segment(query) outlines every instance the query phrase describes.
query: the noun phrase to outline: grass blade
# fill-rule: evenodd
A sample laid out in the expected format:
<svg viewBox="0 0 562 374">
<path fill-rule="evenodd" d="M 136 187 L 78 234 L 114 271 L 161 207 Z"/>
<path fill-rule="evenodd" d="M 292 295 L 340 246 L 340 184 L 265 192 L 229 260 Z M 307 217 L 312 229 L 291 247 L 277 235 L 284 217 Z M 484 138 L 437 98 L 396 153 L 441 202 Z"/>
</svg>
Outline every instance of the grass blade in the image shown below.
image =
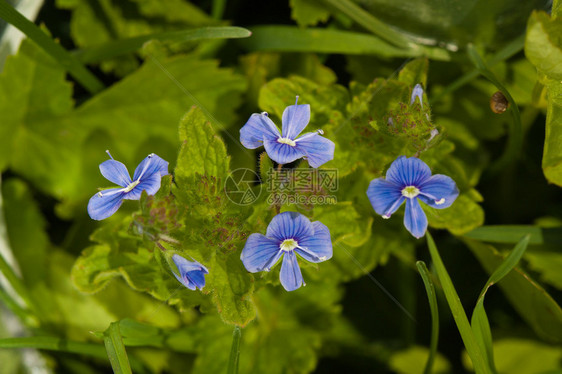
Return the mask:
<svg viewBox="0 0 562 374">
<path fill-rule="evenodd" d="M 489 278 L 481 292 L 471 318 L 471 323 L 476 339 L 485 353 L 488 364 L 494 373 L 496 372 L 493 354 L 492 336 L 488 318 L 484 308 L 484 301 L 485 295 L 490 286 L 498 282 L 510 272 L 520 260 L 529 243 L 530 235 L 525 235 L 518 243 L 515 247 L 500 265 L 496 269 Z"/>
<path fill-rule="evenodd" d="M 92 94 L 101 91 L 104 87 L 100 80 L 77 60 L 74 56 L 64 49 L 61 45 L 57 43 L 32 22 L 31 22 L 5 1 L 0 1 L 0 17 L 17 28 L 49 54 L 83 86 Z"/>
<path fill-rule="evenodd" d="M 132 374 L 131 368 L 129 362 L 125 348 L 121 336 L 119 326 L 119 322 L 112 322 L 109 327 L 104 333 L 104 343 L 113 371 L 117 374 Z"/>
<path fill-rule="evenodd" d="M 241 330 L 239 326 L 235 326 L 233 333 L 233 339 L 232 346 L 229 359 L 227 374 L 237 374 L 238 370 L 240 351 Z"/>
<path fill-rule="evenodd" d="M 539 245 L 544 244 L 559 245 L 562 241 L 562 227 L 552 228 L 544 228 L 536 226 L 526 225 L 492 225 L 488 226 L 482 226 L 464 235 L 465 237 L 482 241 L 499 243 L 514 244 L 518 242 L 522 236 L 529 235 L 529 244 Z"/>
<path fill-rule="evenodd" d="M 206 27 L 195 29 L 174 31 L 157 33 L 123 39 L 112 42 L 106 43 L 100 46 L 77 50 L 73 52 L 77 59 L 83 63 L 95 63 L 135 51 L 142 47 L 144 43 L 150 40 L 154 40 L 180 42 L 184 42 L 211 39 L 243 38 L 251 36 L 250 30 L 239 27 Z"/>
<path fill-rule="evenodd" d="M 476 339 L 463 307 L 449 275 L 445 267 L 439 254 L 432 236 L 427 231 L 426 235 L 430 254 L 435 267 L 438 278 L 442 286 L 445 296 L 454 319 L 468 354 L 472 361 L 476 374 L 492 374 L 491 370 L 486 363 L 485 358 Z"/>
<path fill-rule="evenodd" d="M 521 117 L 518 106 L 508 90 L 504 87 L 490 70 L 489 70 L 473 45 L 469 43 L 467 50 L 468 54 L 480 73 L 484 76 L 498 88 L 508 100 L 510 104 L 510 111 L 514 120 L 509 123 L 509 137 L 503 154 L 488 169 L 490 174 L 494 174 L 505 168 L 510 163 L 516 160 L 519 156 L 521 151 L 523 138 L 522 137 L 522 130 Z"/>
<path fill-rule="evenodd" d="M 32 348 L 80 354 L 103 359 L 107 358 L 105 350 L 102 345 L 87 343 L 70 341 L 62 338 L 46 336 L 42 336 L 40 337 L 8 338 L 4 339 L 0 339 L 0 348 Z"/>
<path fill-rule="evenodd" d="M 349 0 L 321 0 L 323 2 L 331 7 L 336 9 L 346 15 L 360 25 L 374 34 L 385 40 L 393 45 L 403 48 L 409 49 L 416 45 L 409 40 L 409 39 L 383 22 L 379 20 L 356 4 Z"/>
<path fill-rule="evenodd" d="M 416 265 L 424 283 L 424 284 L 428 298 L 432 320 L 432 325 L 429 356 L 424 369 L 424 374 L 430 374 L 432 370 L 433 365 L 437 352 L 439 329 L 439 320 L 437 300 L 434 286 L 429 272 L 424 261 L 417 261 Z"/>
</svg>

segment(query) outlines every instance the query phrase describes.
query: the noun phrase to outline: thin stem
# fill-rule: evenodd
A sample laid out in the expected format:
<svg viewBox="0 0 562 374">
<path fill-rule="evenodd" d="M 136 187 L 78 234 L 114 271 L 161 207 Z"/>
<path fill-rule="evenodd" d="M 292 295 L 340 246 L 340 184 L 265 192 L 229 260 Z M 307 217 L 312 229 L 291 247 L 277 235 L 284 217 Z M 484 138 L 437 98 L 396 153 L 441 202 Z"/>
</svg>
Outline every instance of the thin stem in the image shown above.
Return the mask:
<svg viewBox="0 0 562 374">
<path fill-rule="evenodd" d="M 239 360 L 240 352 L 241 330 L 239 326 L 235 326 L 233 333 L 233 339 L 232 344 L 229 361 L 228 365 L 227 374 L 237 374 L 238 372 Z"/>
<path fill-rule="evenodd" d="M 437 352 L 439 331 L 439 319 L 438 308 L 435 290 L 431 277 L 426 265 L 423 261 L 417 261 L 416 265 L 424 283 L 429 302 L 432 320 L 432 324 L 430 344 L 430 353 L 424 370 L 424 374 L 431 374 L 433 365 Z"/>
</svg>

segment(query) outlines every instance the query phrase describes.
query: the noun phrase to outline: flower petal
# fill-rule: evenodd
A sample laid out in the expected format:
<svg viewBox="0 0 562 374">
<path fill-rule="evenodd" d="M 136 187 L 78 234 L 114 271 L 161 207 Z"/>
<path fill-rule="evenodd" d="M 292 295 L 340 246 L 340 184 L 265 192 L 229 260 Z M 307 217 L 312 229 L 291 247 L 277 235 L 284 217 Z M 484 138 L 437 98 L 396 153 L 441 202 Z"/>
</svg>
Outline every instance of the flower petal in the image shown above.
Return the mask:
<svg viewBox="0 0 562 374">
<path fill-rule="evenodd" d="M 376 213 L 388 219 L 402 204 L 405 198 L 401 192 L 401 187 L 382 178 L 378 178 L 371 181 L 367 190 L 367 195 Z"/>
<path fill-rule="evenodd" d="M 269 271 L 272 266 L 276 263 L 283 254 L 279 246 L 279 242 L 275 240 L 268 238 L 261 234 L 254 233 L 249 236 L 243 249 L 240 258 L 247 270 L 253 273 L 263 271 Z"/>
<path fill-rule="evenodd" d="M 419 239 L 425 234 L 427 227 L 428 223 L 427 218 L 418 201 L 417 198 L 408 198 L 406 202 L 406 210 L 404 220 L 404 224 L 407 230 L 415 237 Z"/>
<path fill-rule="evenodd" d="M 408 158 L 404 156 L 400 156 L 390 166 L 386 174 L 386 178 L 387 180 L 403 187 L 410 186 L 418 186 L 431 176 L 431 169 L 421 160 L 419 158 L 413 157 Z"/>
<path fill-rule="evenodd" d="M 89 201 L 87 209 L 89 215 L 92 219 L 97 220 L 102 220 L 109 217 L 115 213 L 121 205 L 123 201 L 124 194 L 121 188 L 114 188 L 101 191 L 101 197 L 99 192 L 94 195 Z"/>
<path fill-rule="evenodd" d="M 177 280 L 183 284 L 189 289 L 194 290 L 197 288 L 202 289 L 205 284 L 205 279 L 204 275 L 209 273 L 206 267 L 196 261 L 189 261 L 180 255 L 174 254 L 172 258 L 178 270 L 179 275 L 174 272 L 173 273 Z"/>
<path fill-rule="evenodd" d="M 280 280 L 285 290 L 290 291 L 296 290 L 302 286 L 304 282 L 300 268 L 298 264 L 297 258 L 294 252 L 290 251 L 285 254 L 282 264 L 280 274 Z"/>
<path fill-rule="evenodd" d="M 276 126 L 266 114 L 256 113 L 251 115 L 251 116 L 247 122 L 240 130 L 240 141 L 247 149 L 254 149 L 263 145 L 264 139 L 277 140 L 280 136 L 279 130 Z"/>
<path fill-rule="evenodd" d="M 276 162 L 280 164 L 287 164 L 305 156 L 304 152 L 296 147 L 288 144 L 278 142 L 277 139 L 269 140 L 271 139 L 265 139 L 264 142 L 265 149 L 269 157 Z"/>
<path fill-rule="evenodd" d="M 299 246 L 293 250 L 306 260 L 310 262 L 317 263 L 330 259 L 333 254 L 332 244 L 329 230 L 327 226 L 316 220 L 312 225 L 314 229 L 314 235 L 312 236 L 306 237 L 297 242 Z"/>
<path fill-rule="evenodd" d="M 299 242 L 306 238 L 314 235 L 314 228 L 308 217 L 296 212 L 284 212 L 275 216 L 271 221 L 267 229 L 266 236 L 273 239 L 280 241 L 287 239 L 293 239 Z"/>
<path fill-rule="evenodd" d="M 437 174 L 431 177 L 419 186 L 420 192 L 419 198 L 425 203 L 433 208 L 442 209 L 451 206 L 458 196 L 459 195 L 459 191 L 453 179 L 445 175 Z"/>
<path fill-rule="evenodd" d="M 303 105 L 293 105 L 286 107 L 283 113 L 282 118 L 282 136 L 293 140 L 301 133 L 308 124 L 310 120 L 310 104 L 305 104 Z"/>
<path fill-rule="evenodd" d="M 105 178 L 114 183 L 122 187 L 127 187 L 131 183 L 131 179 L 128 170 L 124 164 L 115 160 L 111 159 L 105 161 L 99 165 L 100 172 Z"/>
<path fill-rule="evenodd" d="M 155 154 L 153 153 L 146 157 L 143 161 L 141 161 L 135 170 L 133 180 L 136 181 L 140 179 L 142 181 L 146 179 L 150 179 L 154 174 L 158 174 L 160 177 L 168 174 L 168 162 L 164 160 Z"/>
<path fill-rule="evenodd" d="M 297 144 L 296 148 L 306 155 L 305 157 L 311 167 L 316 168 L 333 159 L 334 157 L 335 144 L 330 140 L 321 136 L 317 133 L 308 133 L 295 140 Z"/>
<path fill-rule="evenodd" d="M 416 84 L 412 92 L 411 96 L 410 105 L 414 104 L 416 96 L 417 97 L 418 97 L 420 101 L 420 104 L 423 108 L 423 99 L 422 97 L 424 92 L 422 87 L 420 84 Z"/>
<path fill-rule="evenodd" d="M 161 178 L 160 173 L 156 172 L 149 176 L 150 177 L 143 176 L 140 183 L 136 186 L 129 192 L 124 195 L 124 199 L 131 200 L 139 200 L 141 196 L 143 190 L 147 190 L 146 191 L 148 195 L 153 195 L 160 189 L 161 183 Z"/>
</svg>

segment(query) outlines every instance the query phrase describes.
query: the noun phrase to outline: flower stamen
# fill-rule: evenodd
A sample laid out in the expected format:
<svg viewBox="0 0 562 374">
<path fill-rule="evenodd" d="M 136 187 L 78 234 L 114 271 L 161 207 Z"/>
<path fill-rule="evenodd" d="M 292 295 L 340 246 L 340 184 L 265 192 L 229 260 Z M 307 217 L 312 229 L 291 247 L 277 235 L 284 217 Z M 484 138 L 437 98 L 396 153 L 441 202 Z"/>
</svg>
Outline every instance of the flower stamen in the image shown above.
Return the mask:
<svg viewBox="0 0 562 374">
<path fill-rule="evenodd" d="M 287 138 L 281 137 L 277 139 L 277 142 L 282 144 L 286 144 L 291 146 L 294 147 L 296 146 L 296 142 L 294 140 Z"/>
<path fill-rule="evenodd" d="M 298 243 L 296 240 L 292 239 L 286 239 L 280 244 L 280 248 L 282 251 L 289 252 L 293 250 L 298 247 Z"/>
<path fill-rule="evenodd" d="M 403 188 L 401 192 L 403 196 L 411 199 L 416 197 L 420 194 L 420 190 L 417 187 L 413 186 L 407 186 Z"/>
</svg>

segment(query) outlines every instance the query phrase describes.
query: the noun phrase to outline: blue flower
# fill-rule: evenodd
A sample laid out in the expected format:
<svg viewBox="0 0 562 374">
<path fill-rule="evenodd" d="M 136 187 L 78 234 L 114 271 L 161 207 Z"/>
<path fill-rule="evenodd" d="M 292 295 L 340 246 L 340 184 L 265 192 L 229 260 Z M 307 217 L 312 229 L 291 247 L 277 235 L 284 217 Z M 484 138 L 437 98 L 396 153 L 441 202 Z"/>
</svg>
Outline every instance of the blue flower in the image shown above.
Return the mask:
<svg viewBox="0 0 562 374">
<path fill-rule="evenodd" d="M 205 274 L 208 274 L 209 272 L 205 266 L 196 261 L 189 261 L 180 255 L 174 254 L 172 258 L 178 270 L 180 275 L 179 275 L 174 272 L 173 273 L 176 278 L 180 282 L 190 290 L 196 290 L 196 288 L 202 289 L 205 285 Z"/>
<path fill-rule="evenodd" d="M 122 187 L 103 190 L 95 194 L 89 201 L 87 210 L 91 218 L 95 220 L 102 220 L 109 217 L 115 213 L 121 205 L 124 199 L 133 200 L 139 200 L 142 192 L 144 189 L 149 195 L 153 195 L 160 189 L 161 177 L 168 174 L 168 163 L 157 155 L 153 154 L 148 155 L 136 168 L 132 182 L 128 170 L 124 164 L 113 159 L 109 151 L 106 151 L 111 159 L 100 164 L 99 168 L 102 175 L 110 181 Z"/>
<path fill-rule="evenodd" d="M 248 271 L 253 273 L 264 271 L 268 271 L 283 257 L 280 275 L 281 284 L 288 291 L 296 290 L 305 284 L 297 260 L 297 255 L 310 262 L 317 263 L 325 261 L 332 257 L 332 246 L 329 229 L 319 221 L 312 222 L 302 214 L 294 212 L 284 212 L 274 217 L 269 225 L 265 236 L 257 233 L 250 235 L 241 254 L 241 260 Z"/>
<path fill-rule="evenodd" d="M 316 168 L 333 159 L 335 146 L 332 141 L 321 136 L 322 130 L 306 133 L 299 137 L 299 135 L 307 125 L 310 119 L 310 105 L 298 105 L 298 95 L 295 105 L 288 106 L 283 112 L 282 121 L 282 133 L 271 120 L 266 112 L 252 114 L 250 118 L 240 131 L 240 141 L 247 149 L 255 149 L 263 145 L 270 158 L 279 164 L 286 164 L 304 157 L 312 168 Z"/>
<path fill-rule="evenodd" d="M 427 218 L 419 203 L 419 200 L 434 208 L 441 209 L 451 206 L 459 194 L 456 184 L 450 177 L 438 174 L 432 176 L 430 168 L 421 160 L 415 157 L 408 158 L 402 155 L 391 164 L 386 174 L 386 179 L 381 177 L 372 180 L 367 190 L 367 194 L 376 213 L 387 219 L 406 201 L 404 224 L 407 230 L 416 238 L 424 236 L 428 223 Z"/>
<path fill-rule="evenodd" d="M 416 97 L 419 98 L 420 104 L 423 108 L 423 99 L 422 97 L 424 92 L 422 87 L 420 84 L 416 84 L 412 92 L 410 101 L 410 105 L 413 105 L 415 101 Z"/>
</svg>

